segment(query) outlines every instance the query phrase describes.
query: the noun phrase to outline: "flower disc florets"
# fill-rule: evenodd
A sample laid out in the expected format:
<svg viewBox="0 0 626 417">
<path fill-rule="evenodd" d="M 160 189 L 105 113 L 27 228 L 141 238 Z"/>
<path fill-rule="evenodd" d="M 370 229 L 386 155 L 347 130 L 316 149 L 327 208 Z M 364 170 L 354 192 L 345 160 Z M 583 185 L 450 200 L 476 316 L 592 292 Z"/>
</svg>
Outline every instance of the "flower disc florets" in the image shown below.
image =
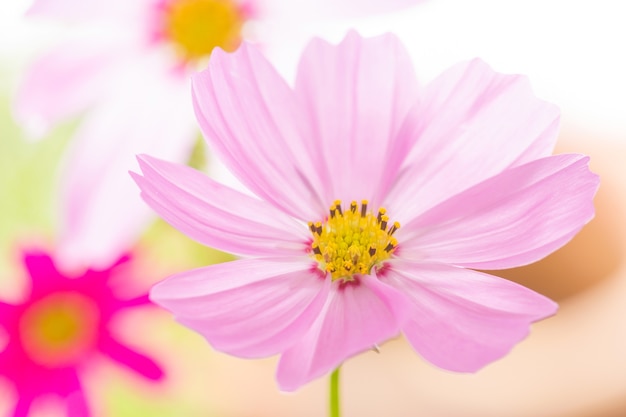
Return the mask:
<svg viewBox="0 0 626 417">
<path fill-rule="evenodd" d="M 33 303 L 24 313 L 20 321 L 20 338 L 25 350 L 33 361 L 42 365 L 54 368 L 71 365 L 82 359 L 87 352 L 94 349 L 98 335 L 98 329 L 99 313 L 98 308 L 93 301 L 77 292 L 58 292 L 47 296 Z"/>
<path fill-rule="evenodd" d="M 352 202 L 348 210 L 342 209 L 340 200 L 336 200 L 330 208 L 330 215 L 325 222 L 308 223 L 313 236 L 311 246 L 313 258 L 319 263 L 320 269 L 331 274 L 333 280 L 342 279 L 350 282 L 355 274 L 369 274 L 373 268 L 391 256 L 397 247 L 397 241 L 393 236 L 394 232 L 401 226 L 397 221 L 388 227 L 389 219 L 384 208 L 380 208 L 376 215 L 368 211 L 368 200 L 363 200 L 359 211 L 356 200 Z"/>
<path fill-rule="evenodd" d="M 171 0 L 166 9 L 165 26 L 165 34 L 178 48 L 180 53 L 188 60 L 193 60 L 209 56 L 214 47 L 219 47 L 228 51 L 233 51 L 238 47 L 241 41 L 241 31 L 245 18 L 237 4 L 231 0 Z"/>
</svg>

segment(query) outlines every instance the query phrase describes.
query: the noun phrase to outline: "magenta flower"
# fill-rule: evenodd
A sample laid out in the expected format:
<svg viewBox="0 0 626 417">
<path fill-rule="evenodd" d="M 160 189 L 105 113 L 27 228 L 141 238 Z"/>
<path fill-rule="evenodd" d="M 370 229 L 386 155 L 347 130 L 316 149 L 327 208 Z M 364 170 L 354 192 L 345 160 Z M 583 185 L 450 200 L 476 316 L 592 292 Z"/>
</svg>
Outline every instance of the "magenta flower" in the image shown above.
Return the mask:
<svg viewBox="0 0 626 417">
<path fill-rule="evenodd" d="M 154 361 L 118 341 L 111 332 L 110 323 L 121 311 L 150 303 L 146 294 L 130 299 L 120 299 L 114 293 L 111 280 L 120 275 L 128 265 L 128 257 L 124 257 L 106 270 L 88 270 L 82 276 L 74 277 L 64 276 L 58 271 L 49 255 L 38 251 L 28 251 L 23 254 L 24 263 L 31 280 L 30 293 L 25 301 L 16 305 L 0 302 L 0 324 L 8 334 L 8 342 L 0 354 L 0 374 L 12 383 L 19 398 L 12 417 L 24 417 L 28 415 L 30 406 L 38 397 L 53 394 L 65 399 L 68 417 L 86 417 L 90 414 L 79 376 L 97 354 L 103 354 L 147 379 L 159 380 L 164 374 Z"/>
<path fill-rule="evenodd" d="M 364 40 L 353 32 L 337 47 L 315 39 L 304 52 L 293 89 L 285 82 L 256 49 L 244 43 L 234 55 L 215 50 L 207 70 L 193 77 L 193 98 L 198 120 L 209 144 L 255 196 L 244 195 L 214 181 L 195 170 L 148 156 L 138 158 L 144 176 L 133 174 L 145 201 L 168 222 L 201 243 L 241 255 L 244 259 L 177 274 L 152 288 L 151 299 L 173 312 L 180 322 L 203 335 L 215 349 L 245 358 L 282 354 L 276 375 L 281 389 L 293 390 L 339 366 L 346 359 L 403 333 L 418 353 L 440 368 L 470 373 L 501 357 L 528 334 L 530 323 L 556 313 L 556 303 L 518 284 L 474 270 L 516 267 L 536 261 L 569 241 L 593 216 L 593 198 L 599 179 L 588 170 L 588 157 L 571 154 L 550 156 L 556 139 L 559 114 L 557 107 L 535 98 L 525 77 L 497 74 L 479 59 L 455 66 L 424 87 L 417 84 L 408 54 L 393 35 Z"/>
<path fill-rule="evenodd" d="M 147 153 L 186 163 L 199 135 L 188 98 L 190 73 L 204 63 L 215 45 L 227 50 L 235 50 L 244 36 L 247 21 L 288 21 L 308 16 L 299 14 L 319 9 L 328 13 L 335 9 L 344 15 L 350 8 L 358 13 L 383 11 L 406 6 L 420 0 L 316 0 L 292 2 L 269 0 L 35 0 L 28 14 L 77 23 L 76 36 L 56 47 L 35 61 L 26 73 L 16 98 L 15 111 L 17 119 L 34 132 L 44 132 L 61 120 L 86 112 L 86 117 L 80 125 L 68 153 L 60 184 L 62 189 L 61 230 L 58 245 L 58 261 L 70 268 L 89 265 L 105 266 L 115 261 L 120 249 L 131 245 L 152 219 L 150 211 L 137 197 L 133 184 L 128 181 L 127 171 L 136 167 L 136 153 Z M 263 33 L 255 32 L 251 36 L 263 41 Z"/>
</svg>

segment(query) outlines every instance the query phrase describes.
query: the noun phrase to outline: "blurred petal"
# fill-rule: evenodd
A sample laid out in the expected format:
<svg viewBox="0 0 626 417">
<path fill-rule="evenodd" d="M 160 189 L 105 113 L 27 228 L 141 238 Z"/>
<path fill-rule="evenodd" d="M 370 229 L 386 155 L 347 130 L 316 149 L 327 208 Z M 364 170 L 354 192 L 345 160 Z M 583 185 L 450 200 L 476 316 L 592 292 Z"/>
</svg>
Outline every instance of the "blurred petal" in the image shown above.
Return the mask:
<svg viewBox="0 0 626 417">
<path fill-rule="evenodd" d="M 67 417 L 90 417 L 91 415 L 88 407 L 87 402 L 84 391 L 80 388 L 69 395 L 66 397 Z"/>
<path fill-rule="evenodd" d="M 399 134 L 399 130 L 408 112 L 418 97 L 417 84 L 410 58 L 403 46 L 394 35 L 386 35 L 369 39 L 362 38 L 354 32 L 350 32 L 340 44 L 335 46 L 319 39 L 313 40 L 306 49 L 300 62 L 296 84 L 296 92 L 312 127 L 305 142 L 317 168 L 324 177 L 325 188 L 323 196 L 327 207 L 336 199 L 347 201 L 373 200 L 374 207 L 380 203 L 380 196 L 374 194 L 382 188 L 388 188 L 408 150 L 406 136 Z"/>
<path fill-rule="evenodd" d="M 394 260 L 386 271 L 383 281 L 397 288 L 412 300 L 411 318 L 402 330 L 414 348 L 428 361 L 444 369 L 460 372 L 474 372 L 508 353 L 512 347 L 528 335 L 531 323 L 554 314 L 558 306 L 547 298 L 515 283 L 475 271 L 439 264 L 431 264 Z"/>
<path fill-rule="evenodd" d="M 221 250 L 248 255 L 297 255 L 304 254 L 310 234 L 305 226 L 297 223 L 291 218 L 264 201 L 240 193 L 214 181 L 205 175 L 191 168 L 158 160 L 145 155 L 140 157 L 139 161 L 144 177 L 134 176 L 135 180 L 141 189 L 144 200 L 164 219 L 190 237 L 204 244 Z"/>
<path fill-rule="evenodd" d="M 146 305 L 151 305 L 151 302 L 147 293 L 142 295 L 134 298 L 123 300 L 118 301 L 118 304 L 119 308 L 129 308 L 141 306 Z"/>
<path fill-rule="evenodd" d="M 150 7 L 156 4 L 158 0 L 108 0 L 104 1 L 98 0 L 35 0 L 27 13 L 30 16 L 41 16 L 56 19 L 74 21 L 83 23 L 101 20 L 118 20 L 124 18 L 137 17 L 142 11 L 144 12 Z"/>
<path fill-rule="evenodd" d="M 37 138 L 46 133 L 50 127 L 68 117 L 73 116 L 84 110 L 109 89 L 115 78 L 115 66 L 119 53 L 120 45 L 116 42 L 98 42 L 92 39 L 88 42 L 81 41 L 62 44 L 32 63 L 23 77 L 15 99 L 14 108 L 16 119 L 26 127 L 33 137 Z"/>
<path fill-rule="evenodd" d="M 207 70 L 195 75 L 192 80 L 192 93 L 197 118 L 211 149 L 219 154 L 224 162 L 251 191 L 294 217 L 307 221 L 318 219 L 326 211 L 326 204 L 321 201 L 318 192 L 320 185 L 316 170 L 308 156 L 303 133 L 310 129 L 300 113 L 293 92 L 277 72 L 256 49 L 244 43 L 235 53 L 228 54 L 219 49 L 214 50 Z"/>
<path fill-rule="evenodd" d="M 479 269 L 501 269 L 514 267 L 530 263 L 540 259 L 568 242 L 594 215 L 593 198 L 599 183 L 598 177 L 589 171 L 588 158 L 580 155 L 566 154 L 544 158 L 506 171 L 445 201 L 401 228 L 396 234 L 402 241 L 398 255 L 410 259 L 425 259 Z"/>
<path fill-rule="evenodd" d="M 69 151 L 61 181 L 62 195 L 61 210 L 61 236 L 59 244 L 59 259 L 66 268 L 88 265 L 99 267 L 107 266 L 134 243 L 141 232 L 153 218 L 149 209 L 137 195 L 135 187 L 128 175 L 129 169 L 136 169 L 135 155 L 144 152 L 181 162 L 187 159 L 191 151 L 195 137 L 193 118 L 184 89 L 186 81 L 151 69 L 147 63 L 143 63 L 125 77 L 118 80 L 116 87 L 101 105 L 92 111 L 81 126 Z"/>
<path fill-rule="evenodd" d="M 33 401 L 33 398 L 29 396 L 20 395 L 15 406 L 12 417 L 28 417 L 30 408 Z"/>
<path fill-rule="evenodd" d="M 403 222 L 435 205 L 448 197 L 464 190 L 504 170 L 551 154 L 557 137 L 559 110 L 553 105 L 536 98 L 525 76 L 498 74 L 480 60 L 476 59 L 456 66 L 445 72 L 425 88 L 422 100 L 410 116 L 415 124 L 413 132 L 406 132 L 414 136 L 414 145 L 406 159 L 405 164 L 386 205 L 396 220 Z"/>
<path fill-rule="evenodd" d="M 313 323 L 308 332 L 282 355 L 278 366 L 277 377 L 280 388 L 287 391 L 296 390 L 302 385 L 333 370 L 349 357 L 372 348 L 377 344 L 397 335 L 404 324 L 409 310 L 408 301 L 402 294 L 371 276 L 361 276 L 358 283 L 342 284 L 335 282 L 326 305 L 317 320 Z"/>
<path fill-rule="evenodd" d="M 23 254 L 23 261 L 30 280 L 29 284 L 30 284 L 33 294 L 38 294 L 45 293 L 58 286 L 59 284 L 64 278 L 57 269 L 51 257 L 46 253 L 33 250 Z"/>
<path fill-rule="evenodd" d="M 314 266 L 307 257 L 295 258 L 283 258 L 239 260 L 198 269 L 175 275 L 154 286 L 151 293 L 153 301 L 172 311 L 180 322 L 203 335 L 216 350 L 243 357 L 262 357 L 280 353 L 302 337 L 316 319 L 328 295 L 330 280 L 313 271 Z"/>
<path fill-rule="evenodd" d="M 123 365 L 148 379 L 155 380 L 161 379 L 164 375 L 163 371 L 159 365 L 152 359 L 118 342 L 111 337 L 105 337 L 99 341 L 99 349 L 105 354 L 115 361 Z"/>
<path fill-rule="evenodd" d="M 6 327 L 11 319 L 12 321 L 15 308 L 13 305 L 0 301 L 0 326 Z M 0 344 L 1 342 L 2 338 L 1 340 L 0 338 Z M 0 365 L 1 369 L 2 365 Z"/>
</svg>

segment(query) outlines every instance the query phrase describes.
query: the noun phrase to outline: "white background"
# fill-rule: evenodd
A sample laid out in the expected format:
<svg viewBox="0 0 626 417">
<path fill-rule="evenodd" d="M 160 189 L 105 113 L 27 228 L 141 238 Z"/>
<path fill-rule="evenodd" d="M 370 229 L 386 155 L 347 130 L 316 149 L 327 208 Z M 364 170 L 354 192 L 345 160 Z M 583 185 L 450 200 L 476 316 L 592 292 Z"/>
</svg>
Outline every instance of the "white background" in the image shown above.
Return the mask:
<svg viewBox="0 0 626 417">
<path fill-rule="evenodd" d="M 607 139 L 626 141 L 626 2 L 619 0 L 580 1 L 576 0 L 428 0 L 412 9 L 386 15 L 348 21 L 338 19 L 328 22 L 307 22 L 297 18 L 290 23 L 300 31 L 298 35 L 288 34 L 269 21 L 254 28 L 260 33 L 270 33 L 274 46 L 290 52 L 275 56 L 275 60 L 287 74 L 292 70 L 298 53 L 308 35 L 316 34 L 337 42 L 349 27 L 356 27 L 362 34 L 369 35 L 390 31 L 399 35 L 412 53 L 419 76 L 426 81 L 447 67 L 461 60 L 479 56 L 500 72 L 528 74 L 538 96 L 558 104 L 562 108 L 564 125 L 606 134 Z M 25 22 L 21 15 L 29 5 L 29 0 L 1 0 L 0 5 L 0 66 L 19 69 L 45 40 L 50 41 L 51 28 L 42 27 L 40 22 Z"/>
</svg>

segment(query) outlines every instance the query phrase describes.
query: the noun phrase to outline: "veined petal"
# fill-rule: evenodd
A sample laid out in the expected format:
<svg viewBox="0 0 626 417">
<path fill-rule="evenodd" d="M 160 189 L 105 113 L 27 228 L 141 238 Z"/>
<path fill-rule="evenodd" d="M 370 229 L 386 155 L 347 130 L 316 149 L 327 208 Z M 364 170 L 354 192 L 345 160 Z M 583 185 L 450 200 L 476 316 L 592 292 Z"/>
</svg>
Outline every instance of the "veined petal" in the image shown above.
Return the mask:
<svg viewBox="0 0 626 417">
<path fill-rule="evenodd" d="M 141 61 L 134 70 L 119 79 L 115 89 L 88 116 L 80 127 L 68 152 L 65 168 L 61 178 L 61 228 L 59 246 L 59 261 L 67 268 L 87 265 L 99 267 L 107 266 L 136 241 L 139 235 L 153 218 L 149 209 L 137 195 L 136 188 L 126 172 L 136 167 L 135 155 L 144 152 L 182 162 L 188 158 L 196 138 L 193 116 L 184 90 L 187 81 L 168 76 L 162 72 L 150 70 L 149 61 Z M 159 122 L 167 119 L 167 123 Z"/>
<path fill-rule="evenodd" d="M 277 377 L 280 388 L 287 391 L 295 390 L 304 384 L 333 370 L 345 360 L 356 354 L 367 350 L 397 335 L 405 323 L 410 306 L 404 295 L 372 276 L 361 276 L 358 283 L 342 285 L 337 282 L 333 283 L 330 295 L 322 312 L 306 333 L 282 355 L 278 366 Z"/>
<path fill-rule="evenodd" d="M 139 162 L 144 176 L 133 175 L 135 180 L 141 189 L 143 199 L 165 220 L 190 237 L 208 246 L 242 255 L 304 255 L 309 237 L 308 229 L 266 202 L 231 189 L 212 180 L 207 176 L 189 167 L 162 161 L 145 155 L 140 157 Z"/>
<path fill-rule="evenodd" d="M 154 286 L 150 294 L 153 301 L 173 312 L 179 322 L 202 334 L 215 349 L 242 357 L 261 357 L 280 353 L 302 337 L 314 323 L 328 296 L 330 279 L 325 278 L 315 271 L 311 261 L 305 257 L 292 258 L 245 259 L 206 267 L 175 275 Z"/>
<path fill-rule="evenodd" d="M 400 128 L 409 110 L 416 102 L 418 95 L 417 83 L 410 57 L 398 39 L 390 34 L 374 38 L 364 39 L 354 32 L 350 32 L 340 44 L 335 46 L 319 39 L 313 40 L 306 49 L 300 62 L 296 84 L 296 93 L 304 111 L 310 118 L 310 129 L 304 143 L 327 187 L 323 191 L 324 200 L 328 206 L 336 199 L 347 201 L 369 199 L 377 207 L 409 149 L 411 138 L 399 133 Z"/>
<path fill-rule="evenodd" d="M 455 194 L 464 190 L 504 170 L 551 154 L 557 137 L 559 114 L 558 108 L 535 97 L 525 76 L 497 74 L 481 60 L 476 59 L 451 68 L 425 87 L 420 104 L 414 108 L 409 118 L 415 119 L 413 130 L 415 144 L 406 159 L 403 168 L 385 205 L 401 223 Z"/>
<path fill-rule="evenodd" d="M 599 178 L 588 170 L 588 157 L 571 154 L 566 154 L 543 158 L 501 173 L 445 201 L 412 221 L 397 232 L 397 239 L 401 242 L 398 255 L 404 258 L 423 259 L 481 269 L 501 269 L 519 266 L 539 260 L 569 241 L 594 215 L 593 198 L 599 183 Z"/>
<path fill-rule="evenodd" d="M 192 94 L 197 118 L 211 149 L 219 154 L 224 162 L 241 181 L 252 191 L 294 217 L 307 221 L 319 218 L 327 208 L 318 195 L 321 186 L 318 175 L 307 154 L 304 132 L 311 129 L 300 114 L 293 92 L 282 78 L 258 51 L 244 43 L 235 53 L 227 54 L 220 49 L 214 49 L 207 69 L 192 78 Z"/>
<path fill-rule="evenodd" d="M 411 316 L 403 328 L 403 332 L 416 351 L 431 363 L 445 369 L 460 372 L 474 372 L 507 354 L 513 346 L 527 336 L 531 323 L 554 314 L 558 305 L 547 298 L 513 282 L 479 272 L 441 264 L 431 264 L 400 260 L 390 262 L 382 280 L 403 292 L 412 301 Z"/>
</svg>

